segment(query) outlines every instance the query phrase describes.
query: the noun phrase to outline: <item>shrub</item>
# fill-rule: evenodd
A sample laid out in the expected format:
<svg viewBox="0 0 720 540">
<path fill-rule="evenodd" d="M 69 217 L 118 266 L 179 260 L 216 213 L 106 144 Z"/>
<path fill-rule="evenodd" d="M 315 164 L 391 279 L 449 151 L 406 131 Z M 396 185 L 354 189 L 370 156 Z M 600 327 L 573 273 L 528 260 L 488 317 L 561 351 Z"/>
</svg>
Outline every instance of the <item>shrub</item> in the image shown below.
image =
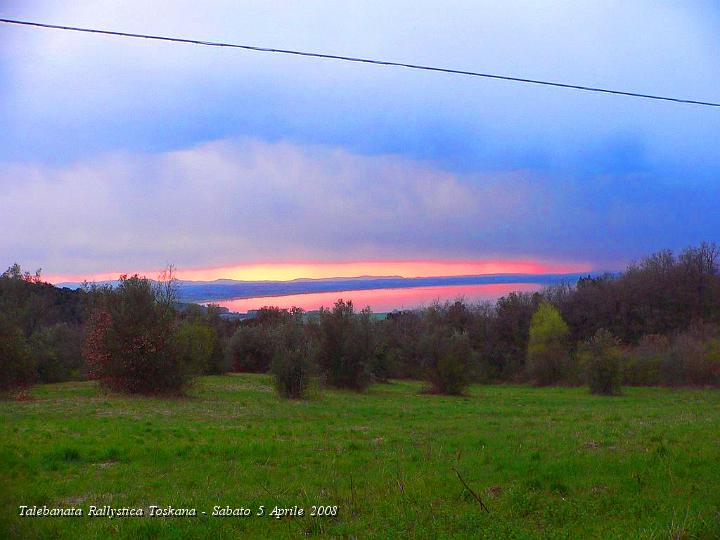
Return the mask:
<svg viewBox="0 0 720 540">
<path fill-rule="evenodd" d="M 594 335 L 581 345 L 578 352 L 585 380 L 590 389 L 591 393 L 605 395 L 617 395 L 621 393 L 622 371 L 622 354 L 619 341 L 606 330 L 600 329 Z"/>
<path fill-rule="evenodd" d="M 317 337 L 316 358 L 326 382 L 332 386 L 357 390 L 363 390 L 370 384 L 370 367 L 372 360 L 373 351 L 365 333 L 362 320 L 355 315 L 351 301 L 346 302 L 340 299 L 335 304 L 332 310 L 321 309 L 319 324 L 316 329 Z M 369 318 L 369 312 L 364 316 Z"/>
<path fill-rule="evenodd" d="M 388 368 L 378 343 L 377 328 L 370 308 L 366 307 L 353 317 L 353 321 L 348 346 L 348 351 L 349 357 L 355 360 L 359 365 L 364 363 L 364 368 L 362 372 L 362 376 L 367 378 L 363 384 L 368 385 L 372 379 L 383 378 L 387 379 L 387 374 Z"/>
<path fill-rule="evenodd" d="M 23 386 L 31 382 L 34 372 L 34 366 L 28 345 L 20 328 L 0 312 L 0 392 L 4 392 L 13 388 Z"/>
<path fill-rule="evenodd" d="M 567 341 L 569 329 L 556 308 L 547 302 L 541 304 L 532 317 L 530 325 L 526 369 L 529 377 L 535 385 L 541 386 L 555 384 L 570 376 L 570 358 Z"/>
<path fill-rule="evenodd" d="M 89 320 L 83 352 L 92 377 L 98 379 L 102 385 L 113 390 L 134 393 L 180 392 L 198 370 L 195 359 L 179 352 L 173 305 L 174 295 L 167 284 L 154 289 L 149 280 L 135 276 L 128 278 L 123 275 L 117 288 L 104 290 Z"/>
<path fill-rule="evenodd" d="M 717 339 L 712 339 L 692 331 L 688 331 L 677 335 L 672 342 L 670 355 L 662 367 L 662 378 L 664 383 L 670 386 L 681 385 L 694 385 L 699 386 L 720 384 L 720 346 Z"/>
<path fill-rule="evenodd" d="M 716 386 L 720 385 L 720 338 L 714 338 L 706 341 L 705 346 L 705 356 L 707 364 L 709 377 L 705 384 L 715 385 Z"/>
<path fill-rule="evenodd" d="M 397 360 L 396 359 L 396 352 L 388 347 L 386 343 L 381 343 L 376 349 L 371 361 L 370 368 L 371 375 L 374 381 L 380 383 L 388 383 L 393 374 L 396 369 Z"/>
<path fill-rule="evenodd" d="M 228 326 L 221 316 L 223 308 L 213 304 L 202 306 L 195 304 L 187 304 L 182 306 L 182 311 L 179 315 L 181 320 L 179 332 L 192 332 L 198 335 L 198 339 L 202 341 L 205 349 L 196 351 L 203 356 L 199 363 L 202 367 L 202 374 L 221 374 L 229 371 L 232 364 L 230 357 L 226 353 L 226 346 L 224 338 Z M 193 346 L 186 341 L 183 346 L 187 348 Z M 191 330 L 188 325 L 193 326 Z"/>
<path fill-rule="evenodd" d="M 429 334 L 425 341 L 426 359 L 427 366 L 426 377 L 431 386 L 431 392 L 452 395 L 461 395 L 472 380 L 476 359 L 476 355 L 471 346 L 467 333 L 445 329 L 438 329 Z"/>
<path fill-rule="evenodd" d="M 206 307 L 204 323 L 211 327 L 214 331 L 214 340 L 213 351 L 210 358 L 207 373 L 214 374 L 220 374 L 228 372 L 232 369 L 232 363 L 227 355 L 227 351 L 229 339 L 234 331 L 237 327 L 237 322 L 222 318 L 222 314 L 228 312 L 227 308 L 223 308 L 217 305 L 211 304 Z"/>
<path fill-rule="evenodd" d="M 270 329 L 264 326 L 240 326 L 229 340 L 227 351 L 227 360 L 234 371 L 266 373 L 269 369 L 273 358 L 273 337 Z"/>
<path fill-rule="evenodd" d="M 77 325 L 69 325 L 65 323 L 60 323 L 54 325 L 40 328 L 33 333 L 30 340 L 30 350 L 36 366 L 37 378 L 38 382 L 49 383 L 82 379 L 84 366 L 82 359 L 82 329 Z"/>
<path fill-rule="evenodd" d="M 270 328 L 275 328 L 281 324 L 290 320 L 298 308 L 287 309 L 274 306 L 263 306 L 256 311 L 255 316 L 246 322 L 251 326 L 262 326 Z"/>
<path fill-rule="evenodd" d="M 421 368 L 421 354 L 419 346 L 423 334 L 421 313 L 413 311 L 399 311 L 388 314 L 385 320 L 375 326 L 382 330 L 378 354 L 383 365 L 371 367 L 372 372 L 382 381 L 382 372 L 386 371 L 388 377 L 406 378 L 415 377 L 422 373 Z"/>
<path fill-rule="evenodd" d="M 623 383 L 629 385 L 657 385 L 661 383 L 661 369 L 670 354 L 670 343 L 667 337 L 655 334 L 650 334 L 642 337 L 638 345 L 627 352 L 623 370 Z"/>
<path fill-rule="evenodd" d="M 214 349 L 217 336 L 216 332 L 210 327 L 202 324 L 185 321 L 179 325 L 175 337 L 176 349 L 182 363 L 186 365 L 195 365 L 198 372 L 207 373 L 212 373 L 210 363 Z"/>
<path fill-rule="evenodd" d="M 495 311 L 491 321 L 491 326 L 487 336 L 486 342 L 489 347 L 485 355 L 496 371 L 505 380 L 517 380 L 521 378 L 526 370 L 528 351 L 529 331 L 533 314 L 537 311 L 540 300 L 540 294 L 518 293 L 511 293 L 496 302 Z"/>
<path fill-rule="evenodd" d="M 226 354 L 226 347 L 225 342 L 215 328 L 209 327 L 211 331 L 211 352 L 204 373 L 214 375 L 224 374 L 231 370 L 232 365 Z"/>
<path fill-rule="evenodd" d="M 274 344 L 273 359 L 271 366 L 271 371 L 273 375 L 276 389 L 280 396 L 290 399 L 300 399 L 305 398 L 315 376 L 316 371 L 311 359 L 310 343 L 302 319 L 302 312 L 297 310 L 291 319 L 279 325 L 272 331 Z"/>
</svg>

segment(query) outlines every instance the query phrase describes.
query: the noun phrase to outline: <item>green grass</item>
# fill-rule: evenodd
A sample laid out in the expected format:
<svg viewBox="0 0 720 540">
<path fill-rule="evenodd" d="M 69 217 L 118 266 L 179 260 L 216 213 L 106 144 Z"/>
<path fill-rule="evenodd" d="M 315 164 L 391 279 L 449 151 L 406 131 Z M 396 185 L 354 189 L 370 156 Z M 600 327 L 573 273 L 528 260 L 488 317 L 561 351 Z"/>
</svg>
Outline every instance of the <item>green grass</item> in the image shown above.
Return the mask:
<svg viewBox="0 0 720 540">
<path fill-rule="evenodd" d="M 420 394 L 420 383 L 406 382 L 375 386 L 365 395 L 330 390 L 312 402 L 279 401 L 265 376 L 235 375 L 202 378 L 186 399 L 128 397 L 103 394 L 94 383 L 69 383 L 34 387 L 31 401 L 0 401 L 0 538 L 259 538 L 316 535 L 367 538 L 720 538 L 720 391 L 630 388 L 620 398 L 590 396 L 585 389 L 491 386 L 473 387 L 468 396 L 458 398 Z M 87 512 L 88 505 L 193 507 L 211 513 L 214 505 L 237 507 L 304 507 L 308 513 L 312 505 L 338 505 L 338 517 L 174 517 L 170 518 L 18 517 L 18 505 L 80 506 Z M 491 511 L 486 514 L 457 478 L 455 467 Z"/>
</svg>

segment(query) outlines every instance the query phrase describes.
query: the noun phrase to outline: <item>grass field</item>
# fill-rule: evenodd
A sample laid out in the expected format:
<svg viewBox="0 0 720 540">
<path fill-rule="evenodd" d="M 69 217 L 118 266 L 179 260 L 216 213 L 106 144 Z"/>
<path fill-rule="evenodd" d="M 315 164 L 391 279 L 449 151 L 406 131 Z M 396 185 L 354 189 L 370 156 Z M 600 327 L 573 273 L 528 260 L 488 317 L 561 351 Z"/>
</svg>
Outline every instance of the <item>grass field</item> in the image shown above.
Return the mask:
<svg viewBox="0 0 720 540">
<path fill-rule="evenodd" d="M 0 443 L 0 538 L 258 538 L 315 535 L 367 538 L 720 538 L 720 391 L 631 388 L 618 398 L 590 396 L 585 389 L 474 386 L 467 397 L 456 398 L 420 394 L 420 383 L 404 382 L 375 386 L 366 394 L 329 391 L 309 402 L 279 401 L 265 376 L 234 375 L 201 378 L 187 399 L 131 398 L 101 393 L 93 382 L 35 386 L 28 401 L 1 401 L 2 439 Z M 89 517 L 89 505 L 120 507 L 195 507 L 198 517 Z M 83 517 L 18 517 L 18 506 L 82 507 Z M 213 506 L 250 507 L 255 514 L 260 504 L 266 508 L 264 517 L 212 517 Z M 274 507 L 304 507 L 306 515 L 277 519 L 268 515 Z M 309 517 L 313 505 L 338 506 L 337 517 Z M 487 513 L 461 483 L 454 468 L 488 507 Z"/>
</svg>

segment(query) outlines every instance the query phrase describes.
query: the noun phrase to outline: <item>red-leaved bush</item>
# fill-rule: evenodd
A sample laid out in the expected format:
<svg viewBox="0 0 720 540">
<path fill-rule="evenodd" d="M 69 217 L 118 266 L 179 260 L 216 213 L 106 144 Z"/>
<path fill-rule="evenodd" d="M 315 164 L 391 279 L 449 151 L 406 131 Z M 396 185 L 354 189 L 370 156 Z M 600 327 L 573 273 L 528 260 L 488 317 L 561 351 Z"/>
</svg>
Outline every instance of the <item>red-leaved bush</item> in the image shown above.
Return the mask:
<svg viewBox="0 0 720 540">
<path fill-rule="evenodd" d="M 90 375 L 110 390 L 132 393 L 173 393 L 181 391 L 191 377 L 197 370 L 191 355 L 182 354 L 177 338 L 177 331 L 171 297 L 162 293 L 163 289 L 154 287 L 149 280 L 135 276 L 128 278 L 123 275 L 117 288 L 106 288 L 98 293 L 99 301 L 88 321 L 83 352 L 87 363 Z"/>
<path fill-rule="evenodd" d="M 108 311 L 101 309 L 93 311 L 87 323 L 85 339 L 83 346 L 83 356 L 86 362 L 88 376 L 92 379 L 102 379 L 105 367 L 109 364 L 110 358 L 107 341 L 108 334 L 112 320 L 112 318 Z"/>
</svg>

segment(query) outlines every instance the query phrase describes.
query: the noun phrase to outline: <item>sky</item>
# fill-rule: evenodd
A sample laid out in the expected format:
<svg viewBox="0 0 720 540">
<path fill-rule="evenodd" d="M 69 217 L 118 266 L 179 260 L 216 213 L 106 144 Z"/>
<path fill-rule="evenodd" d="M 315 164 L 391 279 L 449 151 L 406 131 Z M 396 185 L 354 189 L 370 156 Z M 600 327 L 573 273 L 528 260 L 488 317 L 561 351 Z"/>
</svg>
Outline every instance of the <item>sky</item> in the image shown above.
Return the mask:
<svg viewBox="0 0 720 540">
<path fill-rule="evenodd" d="M 636 99 L 395 68 L 0 25 L 0 265 L 20 264 L 58 281 L 155 271 L 172 262 L 184 278 L 290 279 L 305 277 L 479 273 L 617 270 L 648 253 L 667 248 L 678 250 L 701 241 L 720 241 L 720 109 Z M 711 1 L 447 1 L 291 1 L 188 1 L 0 1 L 0 17 L 399 61 L 720 102 L 720 5 Z"/>
</svg>

